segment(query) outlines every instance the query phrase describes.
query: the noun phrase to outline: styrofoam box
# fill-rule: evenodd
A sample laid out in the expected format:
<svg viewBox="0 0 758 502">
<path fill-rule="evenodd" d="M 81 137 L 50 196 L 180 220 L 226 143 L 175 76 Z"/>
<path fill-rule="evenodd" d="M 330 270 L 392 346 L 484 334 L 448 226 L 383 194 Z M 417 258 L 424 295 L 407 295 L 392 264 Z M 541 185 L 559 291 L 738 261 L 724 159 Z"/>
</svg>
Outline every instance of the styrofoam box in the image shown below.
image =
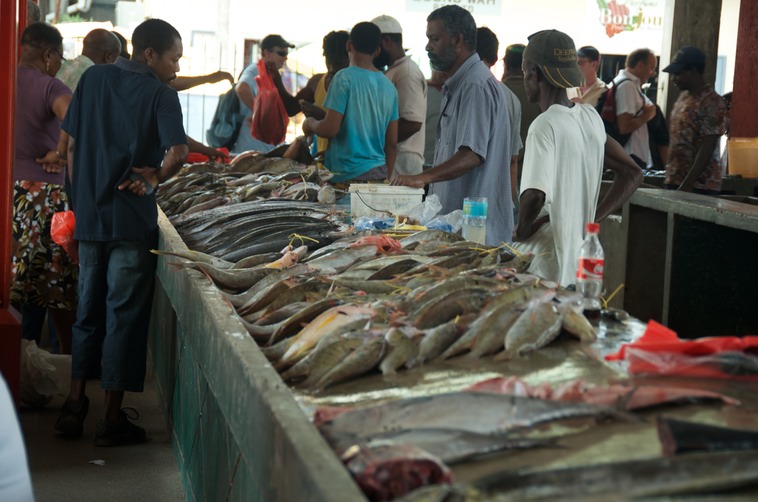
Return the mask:
<svg viewBox="0 0 758 502">
<path fill-rule="evenodd" d="M 422 188 L 415 188 L 368 183 L 354 183 L 349 186 L 351 205 L 351 216 L 353 220 L 362 216 L 376 217 L 387 216 L 394 216 L 400 214 L 406 214 L 411 209 L 421 203 L 424 192 Z"/>
</svg>

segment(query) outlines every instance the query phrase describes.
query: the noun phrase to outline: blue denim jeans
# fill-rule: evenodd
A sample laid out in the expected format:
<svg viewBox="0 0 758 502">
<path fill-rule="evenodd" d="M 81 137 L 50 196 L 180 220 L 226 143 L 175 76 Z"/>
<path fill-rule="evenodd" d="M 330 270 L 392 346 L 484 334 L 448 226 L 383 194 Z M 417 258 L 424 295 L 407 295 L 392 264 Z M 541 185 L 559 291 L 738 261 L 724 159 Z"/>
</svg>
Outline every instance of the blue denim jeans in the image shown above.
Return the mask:
<svg viewBox="0 0 758 502">
<path fill-rule="evenodd" d="M 100 373 L 99 368 L 102 362 L 101 387 L 106 390 L 139 392 L 143 390 L 145 376 L 148 329 L 152 303 L 156 263 L 156 256 L 148 251 L 156 246 L 152 243 L 128 241 L 103 242 L 79 241 L 80 272 L 79 279 L 79 299 L 76 321 L 73 328 L 72 355 L 72 379 L 83 380 L 96 378 Z"/>
</svg>

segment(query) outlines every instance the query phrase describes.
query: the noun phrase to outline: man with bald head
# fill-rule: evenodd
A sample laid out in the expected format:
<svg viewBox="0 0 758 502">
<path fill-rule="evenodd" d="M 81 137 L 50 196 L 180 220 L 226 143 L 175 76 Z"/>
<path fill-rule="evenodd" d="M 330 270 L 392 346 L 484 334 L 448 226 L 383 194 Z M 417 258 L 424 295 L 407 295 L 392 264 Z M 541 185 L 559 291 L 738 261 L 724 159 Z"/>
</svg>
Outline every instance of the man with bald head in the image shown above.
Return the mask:
<svg viewBox="0 0 758 502">
<path fill-rule="evenodd" d="M 90 67 L 97 64 L 112 64 L 120 54 L 121 50 L 121 44 L 118 38 L 111 32 L 107 30 L 98 28 L 91 31 L 86 35 L 83 41 L 83 50 L 81 55 L 70 61 L 63 61 L 61 68 L 57 73 L 56 77 L 63 81 L 72 91 L 74 91 L 84 71 Z"/>
</svg>

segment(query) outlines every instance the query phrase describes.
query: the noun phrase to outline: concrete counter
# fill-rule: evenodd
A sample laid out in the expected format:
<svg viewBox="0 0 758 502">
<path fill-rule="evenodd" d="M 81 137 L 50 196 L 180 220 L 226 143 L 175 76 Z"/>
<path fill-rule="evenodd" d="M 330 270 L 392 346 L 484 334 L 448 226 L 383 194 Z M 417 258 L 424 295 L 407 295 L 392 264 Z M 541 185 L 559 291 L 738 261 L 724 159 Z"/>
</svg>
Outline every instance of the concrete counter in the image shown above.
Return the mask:
<svg viewBox="0 0 758 502">
<path fill-rule="evenodd" d="M 161 256 L 159 260 L 151 327 L 150 347 L 156 378 L 168 418 L 188 500 L 347 501 L 366 500 L 341 463 L 299 407 L 288 388 L 281 380 L 220 294 L 199 272 L 186 269 L 175 271 L 168 264 L 179 259 Z M 159 221 L 161 235 L 160 248 L 164 250 L 187 249 L 165 216 L 161 213 Z"/>
<path fill-rule="evenodd" d="M 623 272 L 625 287 L 624 308 L 642 320 L 654 319 L 667 325 L 684 337 L 731 335 L 739 336 L 758 332 L 758 287 L 758 263 L 756 257 L 758 246 L 758 207 L 722 198 L 687 193 L 640 188 L 633 196 L 624 213 L 626 232 L 621 238 L 625 240 L 626 256 Z"/>
</svg>

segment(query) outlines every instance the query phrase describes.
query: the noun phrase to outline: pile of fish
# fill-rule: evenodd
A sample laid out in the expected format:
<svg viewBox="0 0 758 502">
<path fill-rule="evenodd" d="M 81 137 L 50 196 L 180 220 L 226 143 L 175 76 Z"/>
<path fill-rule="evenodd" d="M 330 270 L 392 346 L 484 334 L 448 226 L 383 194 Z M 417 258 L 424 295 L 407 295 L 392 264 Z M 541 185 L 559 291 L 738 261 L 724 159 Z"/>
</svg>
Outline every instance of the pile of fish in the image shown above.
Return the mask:
<svg viewBox="0 0 758 502">
<path fill-rule="evenodd" d="M 177 176 L 161 185 L 157 194 L 157 201 L 162 210 L 173 219 L 182 214 L 190 214 L 217 207 L 250 201 L 272 199 L 319 201 L 327 204 L 335 202 L 335 190 L 324 182 L 333 177 L 331 173 L 314 165 L 308 166 L 290 158 L 277 157 L 250 152 L 235 157 L 229 165 L 217 163 L 186 164 Z"/>
<path fill-rule="evenodd" d="M 239 203 L 182 215 L 174 219 L 172 223 L 190 249 L 220 258 L 209 263 L 219 269 L 232 268 L 239 269 L 246 268 L 256 261 L 262 263 L 269 258 L 268 253 L 277 253 L 293 242 L 308 243 L 310 249 L 316 249 L 331 243 L 345 232 L 345 226 L 335 218 L 333 208 L 314 202 L 272 199 Z"/>
<path fill-rule="evenodd" d="M 463 240 L 460 236 L 430 229 L 397 240 L 383 235 L 348 235 L 315 251 L 309 251 L 311 239 L 299 241 L 300 247 L 288 246 L 283 253 L 272 252 L 288 238 L 287 231 L 273 234 L 277 225 L 286 225 L 286 218 L 273 223 L 265 242 L 276 242 L 262 254 L 251 255 L 249 251 L 268 244 L 248 244 L 249 222 L 243 232 L 235 225 L 210 225 L 208 219 L 190 215 L 175 222 L 190 247 L 206 249 L 217 256 L 196 252 L 178 254 L 189 261 L 173 263 L 176 268 L 192 268 L 203 272 L 218 286 L 245 326 L 286 381 L 295 383 L 304 389 L 318 391 L 345 380 L 379 369 L 384 374 L 458 356 L 473 358 L 492 356 L 504 360 L 522 356 L 548 344 L 564 331 L 587 343 L 595 340 L 595 330 L 577 310 L 577 295 L 525 272 L 532 256 L 515 254 L 507 249 L 483 246 Z M 317 210 L 307 209 L 320 230 Z M 266 207 L 279 202 L 249 203 Z M 280 235 L 285 240 L 277 241 L 272 235 Z M 226 223 L 220 215 L 213 220 Z"/>
</svg>

